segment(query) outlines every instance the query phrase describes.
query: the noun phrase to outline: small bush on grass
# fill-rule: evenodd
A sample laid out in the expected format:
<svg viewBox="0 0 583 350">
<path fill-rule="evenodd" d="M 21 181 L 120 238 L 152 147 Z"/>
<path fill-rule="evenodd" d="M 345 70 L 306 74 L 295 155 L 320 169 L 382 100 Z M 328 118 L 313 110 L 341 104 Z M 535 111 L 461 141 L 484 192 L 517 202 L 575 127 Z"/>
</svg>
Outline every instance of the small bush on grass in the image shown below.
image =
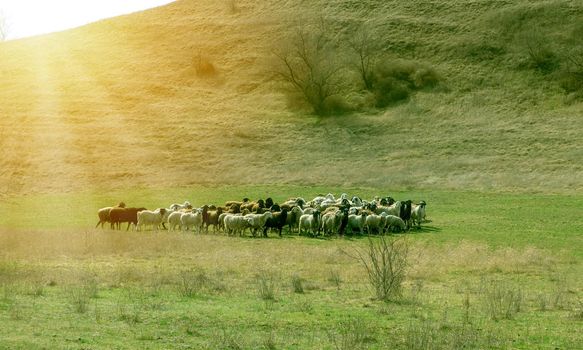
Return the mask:
<svg viewBox="0 0 583 350">
<path fill-rule="evenodd" d="M 378 62 L 374 70 L 373 76 L 372 91 L 374 92 L 376 100 L 376 106 L 381 108 L 386 107 L 397 102 L 408 99 L 410 95 L 413 91 L 427 88 L 434 87 L 439 83 L 440 77 L 433 68 L 419 62 L 402 60 L 384 60 Z"/>
<path fill-rule="evenodd" d="M 271 273 L 263 271 L 256 276 L 256 281 L 258 296 L 262 299 L 268 301 L 275 301 L 275 293 L 276 283 L 275 276 Z"/>
<path fill-rule="evenodd" d="M 204 270 L 192 269 L 190 270 L 184 270 L 179 273 L 176 288 L 180 296 L 191 298 L 199 294 L 207 287 L 209 283 L 209 279 Z"/>
<path fill-rule="evenodd" d="M 303 294 L 304 292 L 303 282 L 302 278 L 297 275 L 293 275 L 292 278 L 291 282 L 292 286 L 292 289 L 294 293 Z"/>
<path fill-rule="evenodd" d="M 523 294 L 521 289 L 502 281 L 497 281 L 495 280 L 487 282 L 483 292 L 483 299 L 486 312 L 491 319 L 496 321 L 503 319 L 513 319 L 516 313 L 521 311 L 523 299 Z"/>
<path fill-rule="evenodd" d="M 328 332 L 328 337 L 334 349 L 339 350 L 364 349 L 367 342 L 369 342 L 373 340 L 370 335 L 371 333 L 369 328 L 364 320 L 357 318 L 349 318 L 349 319 L 338 322 L 335 328 Z"/>
<path fill-rule="evenodd" d="M 406 277 L 406 272 L 408 265 L 408 244 L 406 240 L 402 238 L 395 238 L 387 236 L 381 236 L 376 239 L 369 238 L 367 248 L 356 251 L 356 255 L 353 256 L 362 264 L 366 271 L 370 283 L 378 300 L 389 301 L 401 298 L 402 296 L 403 283 Z"/>
</svg>

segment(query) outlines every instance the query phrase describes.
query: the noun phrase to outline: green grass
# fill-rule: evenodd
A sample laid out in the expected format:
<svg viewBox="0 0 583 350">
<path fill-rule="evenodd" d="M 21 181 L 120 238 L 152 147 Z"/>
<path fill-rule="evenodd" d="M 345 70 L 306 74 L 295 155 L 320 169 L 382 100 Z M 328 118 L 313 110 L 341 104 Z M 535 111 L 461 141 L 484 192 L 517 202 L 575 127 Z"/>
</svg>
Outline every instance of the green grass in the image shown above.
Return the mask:
<svg viewBox="0 0 583 350">
<path fill-rule="evenodd" d="M 189 199 L 196 205 L 246 197 L 272 196 L 278 201 L 292 195 L 310 196 L 331 191 L 338 194 L 338 188 L 302 188 L 291 186 L 233 187 L 203 187 L 129 190 L 103 194 L 92 192 L 16 198 L 1 205 L 0 256 L 0 344 L 6 348 L 38 348 L 55 347 L 82 348 L 285 348 L 300 349 L 375 348 L 509 348 L 525 349 L 550 347 L 575 348 L 581 343 L 579 311 L 583 285 L 581 278 L 581 219 L 576 214 L 583 201 L 579 196 L 531 194 L 416 191 L 386 193 L 398 198 L 426 199 L 428 221 L 420 231 L 414 230 L 405 235 L 411 246 L 409 271 L 401 301 L 386 303 L 374 300 L 362 266 L 343 252 L 366 247 L 366 240 L 358 237 L 315 239 L 287 235 L 260 239 L 177 233 L 127 232 L 93 229 L 97 207 L 121 200 L 153 207 Z M 52 216 L 47 212 L 32 210 L 39 216 L 16 208 L 43 207 L 54 212 L 70 212 L 71 216 Z M 346 191 L 368 197 L 381 192 L 368 188 Z M 303 293 L 297 293 L 291 282 L 300 275 Z M 28 228 L 17 219 L 42 221 Z"/>
</svg>

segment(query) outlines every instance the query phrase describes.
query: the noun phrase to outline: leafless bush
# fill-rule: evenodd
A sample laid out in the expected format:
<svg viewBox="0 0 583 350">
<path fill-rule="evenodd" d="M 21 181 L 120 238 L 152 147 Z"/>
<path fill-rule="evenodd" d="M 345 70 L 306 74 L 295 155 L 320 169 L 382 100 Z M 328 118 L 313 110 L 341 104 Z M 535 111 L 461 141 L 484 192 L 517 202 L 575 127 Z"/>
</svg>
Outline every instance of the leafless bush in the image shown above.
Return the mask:
<svg viewBox="0 0 583 350">
<path fill-rule="evenodd" d="M 367 248 L 362 250 L 357 250 L 354 256 L 365 268 L 370 283 L 378 300 L 389 301 L 401 298 L 402 294 L 402 285 L 406 277 L 406 272 L 408 265 L 408 253 L 409 249 L 407 241 L 403 238 L 396 238 L 388 236 L 381 236 L 375 239 L 369 238 Z"/>
<path fill-rule="evenodd" d="M 277 61 L 276 72 L 277 76 L 291 88 L 292 92 L 300 94 L 305 102 L 312 108 L 314 113 L 321 116 L 331 114 L 330 108 L 327 103 L 329 99 L 340 94 L 343 89 L 342 71 L 343 67 L 338 60 L 338 54 L 334 38 L 330 37 L 322 21 L 315 25 L 299 25 L 291 36 L 288 43 L 274 53 Z M 337 108 L 338 104 L 333 105 Z"/>
<path fill-rule="evenodd" d="M 335 328 L 328 332 L 328 336 L 333 346 L 333 349 L 340 350 L 364 349 L 367 341 L 370 337 L 370 330 L 364 320 L 357 318 L 350 318 L 346 320 L 338 322 Z"/>
<path fill-rule="evenodd" d="M 486 281 L 486 285 L 483 292 L 483 298 L 486 312 L 492 320 L 512 319 L 516 313 L 520 312 L 522 307 L 523 297 L 522 289 L 505 282 L 503 281 L 493 280 L 491 281 Z"/>
</svg>

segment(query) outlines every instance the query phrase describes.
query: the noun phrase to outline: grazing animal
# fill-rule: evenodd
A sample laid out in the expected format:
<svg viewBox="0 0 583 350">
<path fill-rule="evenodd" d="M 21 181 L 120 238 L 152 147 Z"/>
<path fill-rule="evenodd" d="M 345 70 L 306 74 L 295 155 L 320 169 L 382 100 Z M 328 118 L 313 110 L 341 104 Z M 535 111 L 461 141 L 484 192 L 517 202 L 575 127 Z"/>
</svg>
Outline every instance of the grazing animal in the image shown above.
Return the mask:
<svg viewBox="0 0 583 350">
<path fill-rule="evenodd" d="M 382 233 L 382 232 L 384 228 L 384 224 L 386 215 L 385 213 L 381 213 L 381 215 L 373 214 L 367 216 L 365 220 L 365 229 L 366 227 L 368 233 L 370 234 L 377 233 Z"/>
<path fill-rule="evenodd" d="M 222 206 L 215 209 L 217 210 L 208 210 L 212 207 L 209 207 L 205 205 L 203 208 L 202 214 L 203 226 L 207 225 L 206 226 L 206 232 L 208 232 L 208 229 L 212 224 L 213 228 L 213 232 L 216 233 L 219 220 L 218 220 L 223 210 Z"/>
<path fill-rule="evenodd" d="M 412 207 L 411 216 L 411 220 L 413 225 L 417 224 L 417 228 L 421 228 L 421 223 L 425 218 L 426 214 L 425 212 L 426 202 L 422 200 L 417 205 L 413 204 Z"/>
<path fill-rule="evenodd" d="M 142 227 L 152 226 L 152 230 L 158 230 L 161 223 L 163 223 L 166 212 L 166 208 L 159 208 L 154 211 L 144 210 L 137 213 L 137 223 L 136 228 L 138 231 L 142 229 Z"/>
<path fill-rule="evenodd" d="M 171 213 L 170 213 L 167 220 L 168 224 L 168 231 L 172 231 L 176 230 L 177 227 L 181 229 L 181 217 L 184 213 L 180 211 L 175 211 Z"/>
<path fill-rule="evenodd" d="M 175 203 L 169 206 L 169 209 L 176 211 L 184 209 L 192 209 L 192 206 L 190 202 L 189 201 L 185 201 L 183 204 L 179 204 Z"/>
<path fill-rule="evenodd" d="M 113 229 L 115 228 L 120 229 L 121 223 L 127 222 L 128 224 L 126 231 L 129 230 L 130 224 L 136 226 L 138 221 L 137 216 L 138 212 L 148 209 L 142 207 L 138 208 L 133 207 L 131 208 L 112 208 L 109 213 L 110 217 L 111 227 Z"/>
<path fill-rule="evenodd" d="M 264 212 L 266 213 L 260 214 L 249 214 L 244 216 L 245 220 L 249 223 L 249 226 L 254 237 L 256 234 L 257 230 L 263 229 L 268 218 L 272 217 L 273 216 L 272 212 L 268 211 Z"/>
<path fill-rule="evenodd" d="M 291 234 L 294 230 L 294 229 L 298 227 L 300 218 L 303 214 L 303 210 L 298 206 L 293 206 L 288 212 L 286 223 L 288 226 L 289 231 Z M 282 210 L 286 208 L 282 206 Z"/>
<path fill-rule="evenodd" d="M 350 214 L 348 217 L 348 227 L 350 231 L 350 232 L 354 232 L 355 229 L 358 229 L 359 232 L 362 236 L 364 228 L 367 214 L 363 211 L 359 214 Z"/>
<path fill-rule="evenodd" d="M 181 226 L 184 231 L 188 231 L 192 228 L 193 231 L 201 232 L 203 223 L 203 219 L 202 212 L 198 211 L 195 211 L 190 213 L 182 213 L 180 218 Z"/>
<path fill-rule="evenodd" d="M 329 235 L 337 233 L 340 226 L 342 219 L 343 213 L 339 210 L 333 212 L 329 212 L 323 215 L 321 219 L 321 229 L 323 230 L 324 234 Z"/>
<path fill-rule="evenodd" d="M 404 231 L 406 228 L 406 224 L 404 220 L 397 216 L 391 215 L 387 215 L 385 218 L 385 227 L 387 231 L 392 232 L 399 231 L 397 232 Z"/>
<path fill-rule="evenodd" d="M 236 214 L 227 214 L 224 219 L 225 228 L 225 232 L 229 235 L 238 233 L 241 236 L 249 226 L 249 222 L 245 218 L 244 216 Z"/>
<path fill-rule="evenodd" d="M 308 214 L 304 214 L 300 217 L 298 229 L 299 235 L 306 231 L 310 234 L 314 235 L 318 235 L 320 232 L 320 212 L 316 210 Z"/>
<path fill-rule="evenodd" d="M 269 228 L 277 229 L 280 237 L 282 236 L 282 229 L 286 224 L 288 213 L 287 209 L 283 209 L 278 212 L 272 212 L 272 216 L 266 220 L 263 232 L 264 237 L 267 237 L 267 232 Z"/>
<path fill-rule="evenodd" d="M 410 228 L 411 224 L 411 220 L 412 202 L 411 200 L 405 200 L 407 201 L 403 202 L 400 208 L 399 214 L 398 216 L 405 222 L 407 230 Z"/>
<path fill-rule="evenodd" d="M 98 214 L 99 220 L 95 227 L 96 228 L 101 224 L 102 229 L 104 228 L 104 224 L 108 222 L 110 222 L 110 210 L 113 208 L 125 208 L 125 205 L 126 206 L 124 202 L 120 202 L 117 206 L 113 207 L 108 207 L 102 208 L 98 210 Z"/>
</svg>

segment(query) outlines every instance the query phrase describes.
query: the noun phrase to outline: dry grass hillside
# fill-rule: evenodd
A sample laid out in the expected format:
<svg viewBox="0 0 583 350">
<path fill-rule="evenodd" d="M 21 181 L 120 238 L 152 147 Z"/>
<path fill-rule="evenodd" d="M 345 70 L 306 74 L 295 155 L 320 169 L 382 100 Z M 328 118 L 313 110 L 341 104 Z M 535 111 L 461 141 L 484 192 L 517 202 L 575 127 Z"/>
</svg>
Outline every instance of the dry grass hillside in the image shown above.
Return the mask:
<svg viewBox="0 0 583 350">
<path fill-rule="evenodd" d="M 571 32 L 583 12 L 583 5 L 573 2 L 543 1 L 533 5 L 528 1 L 353 1 L 345 0 L 304 2 L 299 0 L 269 1 L 241 0 L 225 1 L 181 1 L 148 11 L 110 19 L 68 31 L 0 44 L 0 196 L 45 192 L 75 191 L 88 188 L 179 187 L 194 184 L 319 184 L 406 188 L 427 188 L 561 192 L 583 192 L 583 154 L 581 146 L 583 106 L 542 73 L 520 68 L 521 53 L 512 49 L 512 40 L 506 39 L 515 28 L 500 20 L 527 13 L 526 20 L 540 20 L 549 35 Z M 371 110 L 338 117 L 319 118 L 291 106 L 272 74 L 273 49 L 289 36 L 295 23 L 323 16 L 340 32 L 367 18 L 384 41 L 387 55 L 430 62 L 444 78 L 440 89 L 419 92 L 409 100 L 385 110 Z"/>
</svg>

